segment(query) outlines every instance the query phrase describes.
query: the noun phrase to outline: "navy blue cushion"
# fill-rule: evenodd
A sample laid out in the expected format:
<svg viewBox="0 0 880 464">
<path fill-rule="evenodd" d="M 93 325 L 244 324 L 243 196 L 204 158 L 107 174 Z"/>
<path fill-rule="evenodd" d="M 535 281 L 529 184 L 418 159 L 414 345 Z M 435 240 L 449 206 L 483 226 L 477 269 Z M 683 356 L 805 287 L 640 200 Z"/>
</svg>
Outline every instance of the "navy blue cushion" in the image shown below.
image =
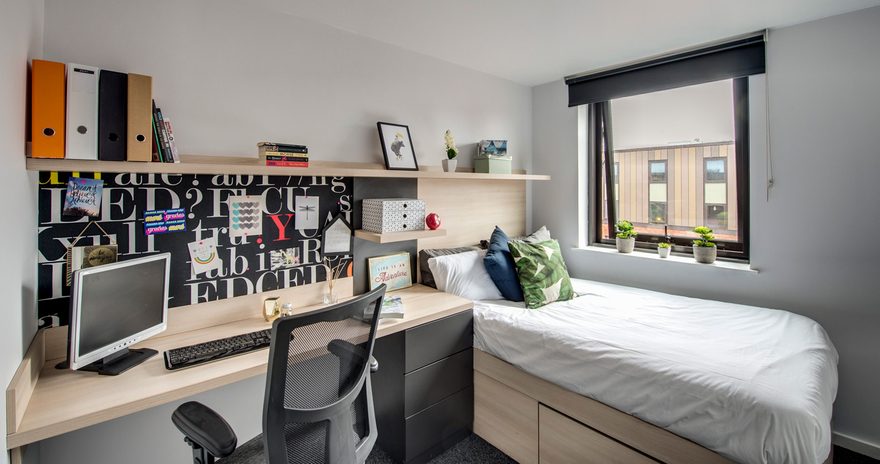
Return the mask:
<svg viewBox="0 0 880 464">
<path fill-rule="evenodd" d="M 516 266 L 508 246 L 509 238 L 503 230 L 496 226 L 491 236 L 487 253 L 484 259 L 484 263 L 486 270 L 498 289 L 505 299 L 512 301 L 523 301 L 523 293 L 519 281 Z"/>
</svg>

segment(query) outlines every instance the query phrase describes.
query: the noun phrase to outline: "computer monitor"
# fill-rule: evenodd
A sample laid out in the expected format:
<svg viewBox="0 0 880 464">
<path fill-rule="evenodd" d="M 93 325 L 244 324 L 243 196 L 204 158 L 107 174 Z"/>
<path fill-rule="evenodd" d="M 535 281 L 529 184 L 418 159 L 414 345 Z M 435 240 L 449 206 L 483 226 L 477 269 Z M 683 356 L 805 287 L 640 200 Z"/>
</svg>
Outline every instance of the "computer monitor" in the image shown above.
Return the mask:
<svg viewBox="0 0 880 464">
<path fill-rule="evenodd" d="M 129 350 L 131 345 L 164 331 L 167 326 L 167 316 L 169 284 L 170 253 L 163 253 L 75 271 L 73 278 L 71 298 L 70 345 L 68 361 L 71 369 L 96 371 L 102 374 L 115 375 L 136 365 L 156 354 L 154 349 Z"/>
</svg>

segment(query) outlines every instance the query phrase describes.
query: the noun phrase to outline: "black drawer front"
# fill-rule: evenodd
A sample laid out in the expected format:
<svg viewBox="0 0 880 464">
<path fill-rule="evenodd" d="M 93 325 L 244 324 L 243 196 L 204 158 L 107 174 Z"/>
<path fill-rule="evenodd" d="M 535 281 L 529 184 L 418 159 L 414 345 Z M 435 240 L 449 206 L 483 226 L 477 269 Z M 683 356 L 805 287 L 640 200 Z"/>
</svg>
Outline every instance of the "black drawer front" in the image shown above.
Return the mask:
<svg viewBox="0 0 880 464">
<path fill-rule="evenodd" d="M 473 341 L 473 325 L 472 310 L 464 312 L 413 328 L 406 331 L 405 344 L 405 372 L 408 373 L 468 348 L 472 347 Z"/>
<path fill-rule="evenodd" d="M 473 358 L 472 349 L 468 349 L 436 362 L 405 375 L 405 416 L 408 417 L 473 384 Z"/>
<path fill-rule="evenodd" d="M 408 461 L 427 451 L 447 438 L 467 430 L 471 430 L 473 419 L 473 388 L 469 387 L 416 414 L 406 420 L 406 460 Z"/>
</svg>

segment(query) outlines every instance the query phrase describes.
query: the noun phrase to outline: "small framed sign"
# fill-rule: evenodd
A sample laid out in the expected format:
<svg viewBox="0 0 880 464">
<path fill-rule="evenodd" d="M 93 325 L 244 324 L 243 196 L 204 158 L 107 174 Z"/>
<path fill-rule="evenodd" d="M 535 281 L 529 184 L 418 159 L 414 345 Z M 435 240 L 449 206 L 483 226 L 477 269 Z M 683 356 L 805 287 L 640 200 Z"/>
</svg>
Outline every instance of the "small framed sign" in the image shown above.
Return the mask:
<svg viewBox="0 0 880 464">
<path fill-rule="evenodd" d="M 368 258 L 369 277 L 370 281 L 369 284 L 370 290 L 374 289 L 382 284 L 386 284 L 388 291 L 405 288 L 412 286 L 412 282 L 410 258 L 410 253 L 406 252 L 397 253 L 397 254 Z"/>
<path fill-rule="evenodd" d="M 414 150 L 411 135 L 408 126 L 394 123 L 378 122 L 377 125 L 384 157 L 386 169 L 391 170 L 418 170 L 418 167 Z"/>
</svg>

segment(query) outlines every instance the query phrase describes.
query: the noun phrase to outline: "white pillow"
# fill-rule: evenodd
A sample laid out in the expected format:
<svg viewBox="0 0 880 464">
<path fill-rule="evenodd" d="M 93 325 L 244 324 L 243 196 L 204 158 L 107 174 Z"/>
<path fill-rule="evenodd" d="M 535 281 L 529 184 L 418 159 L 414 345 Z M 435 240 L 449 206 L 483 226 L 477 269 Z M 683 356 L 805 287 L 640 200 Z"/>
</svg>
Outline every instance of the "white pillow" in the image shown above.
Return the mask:
<svg viewBox="0 0 880 464">
<path fill-rule="evenodd" d="M 430 258 L 428 264 L 430 270 L 434 277 L 438 290 L 472 300 L 492 300 L 503 299 L 503 297 L 488 274 L 483 263 L 483 254 L 477 250 L 467 252 Z"/>
</svg>

